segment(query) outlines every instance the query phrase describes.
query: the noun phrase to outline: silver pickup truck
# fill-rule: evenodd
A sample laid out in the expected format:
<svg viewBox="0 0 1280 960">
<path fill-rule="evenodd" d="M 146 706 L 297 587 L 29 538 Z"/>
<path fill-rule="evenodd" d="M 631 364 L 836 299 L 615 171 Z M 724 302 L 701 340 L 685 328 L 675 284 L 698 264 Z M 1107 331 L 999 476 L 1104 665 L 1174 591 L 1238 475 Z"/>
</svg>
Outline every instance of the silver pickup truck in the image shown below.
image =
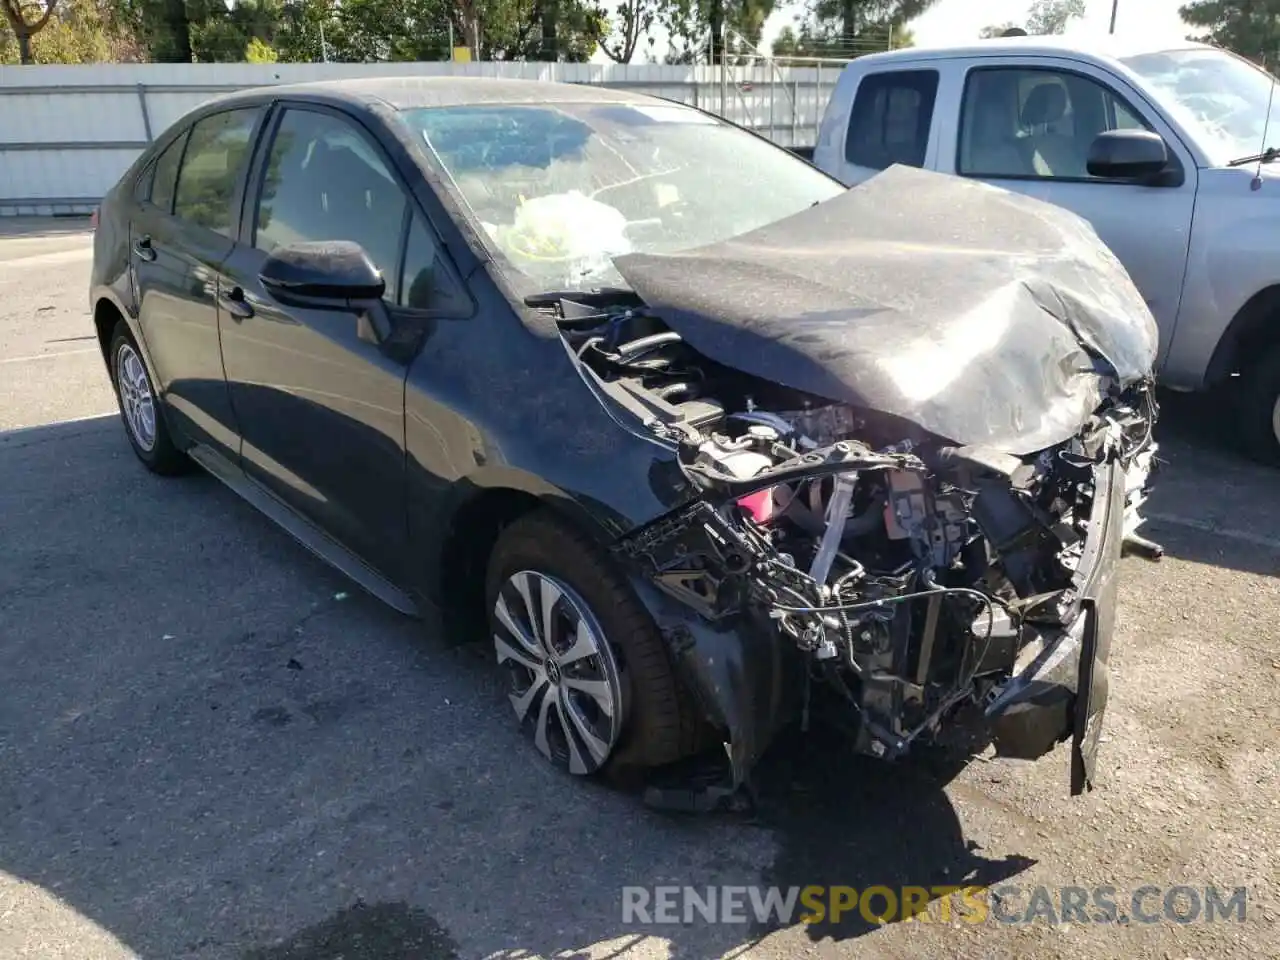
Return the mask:
<svg viewBox="0 0 1280 960">
<path fill-rule="evenodd" d="M 1065 207 L 1085 217 L 1125 266 L 1159 323 L 1159 376 L 1165 387 L 1187 391 L 1213 388 L 1233 377 L 1239 434 L 1254 457 L 1280 464 L 1280 163 L 1280 152 L 1267 149 L 1280 139 L 1280 103 L 1271 74 L 1226 51 L 1188 41 L 1169 47 L 1115 43 L 1113 37 L 1084 46 L 1057 38 L 1031 37 L 981 41 L 962 47 L 902 50 L 862 57 L 846 67 L 828 104 L 812 162 L 851 186 L 896 163 L 982 180 Z"/>
</svg>

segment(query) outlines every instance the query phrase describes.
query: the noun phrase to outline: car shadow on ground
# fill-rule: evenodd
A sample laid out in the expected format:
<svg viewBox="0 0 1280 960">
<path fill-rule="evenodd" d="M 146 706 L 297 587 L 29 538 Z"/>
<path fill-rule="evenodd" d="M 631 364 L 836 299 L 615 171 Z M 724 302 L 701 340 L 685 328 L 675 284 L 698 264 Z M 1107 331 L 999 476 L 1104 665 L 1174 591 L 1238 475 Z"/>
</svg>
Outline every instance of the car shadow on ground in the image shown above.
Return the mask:
<svg viewBox="0 0 1280 960">
<path fill-rule="evenodd" d="M 996 882 L 1030 865 L 1025 858 L 986 859 L 969 842 L 943 787 L 960 767 L 954 757 L 890 767 L 850 758 L 842 744 L 815 734 L 782 742 L 763 763 L 758 815 L 672 816 L 647 810 L 637 796 L 555 774 L 517 733 L 485 649 L 455 643 L 367 598 L 205 475 L 163 481 L 142 471 L 128 447 L 116 416 L 0 434 L 0 673 L 6 684 L 0 719 L 0 891 L 20 880 L 53 893 L 79 924 L 91 923 L 140 956 L 298 960 L 437 960 L 454 957 L 600 956 L 662 939 L 674 957 L 703 959 L 757 943 L 777 922 L 625 924 L 621 891 L 633 885 L 924 886 Z M 67 927 L 44 928 L 17 893 L 6 924 L 35 941 L 69 936 Z M 805 928 L 810 937 L 844 940 L 879 928 L 858 913 Z"/>
<path fill-rule="evenodd" d="M 1280 499 L 1274 495 L 1280 480 L 1280 468 L 1263 465 L 1247 458 L 1240 449 L 1230 395 L 1224 391 L 1204 394 L 1178 394 L 1165 391 L 1160 396 L 1161 418 L 1155 435 L 1160 444 L 1158 467 L 1151 496 L 1142 514 L 1148 518 L 1143 534 L 1162 543 L 1168 555 L 1182 560 L 1269 576 L 1280 576 Z"/>
</svg>

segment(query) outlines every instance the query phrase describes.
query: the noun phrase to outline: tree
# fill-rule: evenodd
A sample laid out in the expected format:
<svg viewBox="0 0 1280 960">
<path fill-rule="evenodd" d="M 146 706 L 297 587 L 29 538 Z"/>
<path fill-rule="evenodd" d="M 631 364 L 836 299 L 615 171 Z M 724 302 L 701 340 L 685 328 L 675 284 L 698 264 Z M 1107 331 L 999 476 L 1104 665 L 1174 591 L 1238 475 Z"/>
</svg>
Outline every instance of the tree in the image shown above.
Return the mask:
<svg viewBox="0 0 1280 960">
<path fill-rule="evenodd" d="M 53 14 L 57 0 L 43 0 L 42 5 L 29 4 L 25 5 L 19 0 L 0 0 L 0 3 L 17 42 L 20 63 L 25 64 L 35 63 L 32 48 L 32 37 L 45 28 Z"/>
<path fill-rule="evenodd" d="M 1028 33 L 1034 35 L 1052 35 L 1064 33 L 1067 23 L 1072 19 L 1082 17 L 1085 12 L 1085 0 L 1035 0 L 1031 6 L 1026 26 Z"/>
<path fill-rule="evenodd" d="M 274 63 L 279 61 L 278 53 L 274 48 L 257 37 L 252 37 L 246 46 L 244 58 L 247 63 Z"/>
<path fill-rule="evenodd" d="M 43 29 L 31 37 L 29 62 L 40 64 L 110 62 L 140 60 L 138 46 L 130 34 L 112 20 L 110 9 L 96 0 L 60 0 L 54 12 Z M 17 37 L 7 31 L 0 31 L 0 64 L 16 64 L 22 62 Z"/>
<path fill-rule="evenodd" d="M 613 28 L 610 34 L 599 37 L 599 49 L 612 60 L 618 63 L 629 63 L 634 55 L 641 39 L 647 37 L 651 49 L 654 43 L 652 31 L 661 10 L 662 0 L 621 0 L 613 10 Z"/>
<path fill-rule="evenodd" d="M 1206 32 L 1192 38 L 1224 47 L 1256 62 L 1274 65 L 1280 55 L 1280 0 L 1194 0 L 1178 10 L 1182 19 L 1191 26 L 1200 28 Z"/>
<path fill-rule="evenodd" d="M 1085 0 L 1035 0 L 1031 6 L 1025 26 L 1025 33 L 1032 35 L 1054 35 L 1064 33 L 1067 25 L 1071 20 L 1083 16 L 1085 12 Z M 990 25 L 982 28 L 979 34 L 980 39 L 989 39 L 1004 36 L 1006 31 L 1019 29 L 1017 24 L 1010 22 L 1000 25 Z"/>
<path fill-rule="evenodd" d="M 1000 25 L 989 25 L 982 28 L 979 33 L 979 39 L 989 39 L 1001 37 L 1009 30 L 1016 29 L 1018 25 L 1011 22 L 1007 22 Z"/>
<path fill-rule="evenodd" d="M 845 59 L 887 49 L 913 45 L 914 40 L 906 25 L 930 7 L 936 0 L 811 0 L 811 4 L 798 30 L 784 30 L 775 41 L 772 53 L 781 56 L 819 57 Z"/>
</svg>

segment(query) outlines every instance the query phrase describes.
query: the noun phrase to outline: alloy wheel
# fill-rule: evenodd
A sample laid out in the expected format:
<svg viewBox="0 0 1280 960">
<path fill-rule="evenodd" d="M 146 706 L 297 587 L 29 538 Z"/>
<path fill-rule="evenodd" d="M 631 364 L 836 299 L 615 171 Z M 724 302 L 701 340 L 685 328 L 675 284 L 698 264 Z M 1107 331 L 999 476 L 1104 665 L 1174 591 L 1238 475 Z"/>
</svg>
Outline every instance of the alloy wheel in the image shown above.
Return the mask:
<svg viewBox="0 0 1280 960">
<path fill-rule="evenodd" d="M 134 440 L 142 450 L 149 453 L 154 449 L 156 442 L 156 416 L 154 398 L 144 365 L 133 346 L 123 342 L 118 348 L 116 365 L 117 373 L 117 384 L 122 412 L 127 426 Z"/>
<path fill-rule="evenodd" d="M 583 599 L 566 584 L 544 574 L 525 570 L 511 575 L 501 587 L 494 607 L 494 643 L 499 664 L 507 670 L 511 681 L 510 701 L 523 728 L 530 731 L 539 752 L 574 775 L 591 775 L 605 764 L 621 733 L 626 713 L 618 665 L 596 619 Z"/>
</svg>

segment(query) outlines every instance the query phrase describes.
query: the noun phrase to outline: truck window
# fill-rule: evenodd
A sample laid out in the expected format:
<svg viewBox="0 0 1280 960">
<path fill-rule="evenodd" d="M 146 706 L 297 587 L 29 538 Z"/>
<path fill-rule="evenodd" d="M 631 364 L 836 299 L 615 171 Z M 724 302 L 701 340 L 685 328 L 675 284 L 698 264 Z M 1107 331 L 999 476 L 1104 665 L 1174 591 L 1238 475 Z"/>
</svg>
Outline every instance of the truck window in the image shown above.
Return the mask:
<svg viewBox="0 0 1280 960">
<path fill-rule="evenodd" d="M 933 70 L 882 72 L 865 76 L 859 84 L 851 112 L 845 147 L 845 158 L 850 164 L 879 170 L 895 164 L 923 167 L 938 84 L 938 72 Z"/>
<path fill-rule="evenodd" d="M 1087 180 L 1092 179 L 1086 169 L 1090 145 L 1100 133 L 1116 129 L 1151 129 L 1150 125 L 1112 90 L 1096 80 L 1070 72 L 1016 67 L 988 68 L 973 69 L 967 77 L 963 99 L 957 165 L 959 174 L 981 177 Z"/>
</svg>

